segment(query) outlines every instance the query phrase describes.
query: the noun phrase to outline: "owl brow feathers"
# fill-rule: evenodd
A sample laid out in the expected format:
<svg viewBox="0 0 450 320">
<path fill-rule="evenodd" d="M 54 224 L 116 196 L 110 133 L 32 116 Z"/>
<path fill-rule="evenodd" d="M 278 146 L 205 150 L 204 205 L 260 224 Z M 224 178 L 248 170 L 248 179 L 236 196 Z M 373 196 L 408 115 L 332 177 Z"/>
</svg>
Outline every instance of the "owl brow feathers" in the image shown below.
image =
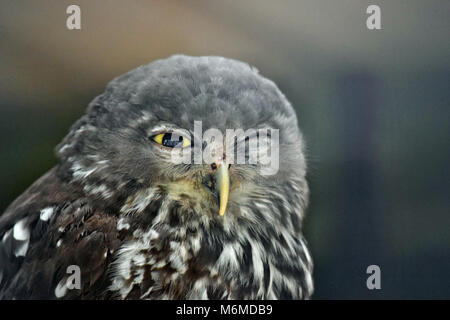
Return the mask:
<svg viewBox="0 0 450 320">
<path fill-rule="evenodd" d="M 194 121 L 194 131 L 192 139 L 195 142 L 193 148 L 182 148 L 181 151 L 174 148 L 171 152 L 171 161 L 175 164 L 209 164 L 222 161 L 229 165 L 232 164 L 242 164 L 259 165 L 257 168 L 259 174 L 267 176 L 273 175 L 277 173 L 279 168 L 279 129 L 267 128 L 260 128 L 256 129 L 250 128 L 244 131 L 243 129 L 226 129 L 225 139 L 224 141 L 222 131 L 216 128 L 209 128 L 203 132 L 202 127 L 202 121 Z M 178 141 L 183 138 L 182 136 L 173 131 L 171 140 Z M 193 149 L 193 158 L 190 150 Z"/>
</svg>

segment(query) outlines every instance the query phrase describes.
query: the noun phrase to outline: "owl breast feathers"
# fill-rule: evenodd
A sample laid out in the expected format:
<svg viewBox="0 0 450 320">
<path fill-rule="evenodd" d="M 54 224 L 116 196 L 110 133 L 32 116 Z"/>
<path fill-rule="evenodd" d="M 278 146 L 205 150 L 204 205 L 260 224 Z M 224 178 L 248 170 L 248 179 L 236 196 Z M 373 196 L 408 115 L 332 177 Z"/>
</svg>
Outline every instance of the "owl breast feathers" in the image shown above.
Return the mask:
<svg viewBox="0 0 450 320">
<path fill-rule="evenodd" d="M 302 222 L 308 198 L 303 140 L 293 108 L 273 82 L 261 76 L 256 69 L 242 62 L 218 57 L 190 57 L 178 55 L 140 67 L 111 81 L 104 92 L 90 103 L 86 113 L 74 125 L 56 149 L 58 164 L 38 180 L 9 206 L 0 217 L 0 299 L 307 299 L 313 294 L 312 263 L 302 232 Z M 263 128 L 277 133 L 278 148 L 271 151 L 278 161 L 275 172 L 264 174 L 264 164 L 250 161 L 239 162 L 224 152 L 231 147 L 219 139 L 205 138 L 206 131 L 211 128 L 223 133 L 230 129 L 246 132 L 239 147 L 237 138 L 231 145 L 242 152 L 244 161 L 251 159 L 251 149 L 260 147 Z M 210 150 L 210 161 L 197 162 L 195 151 Z M 183 162 L 173 161 L 174 154 L 184 154 Z M 265 138 L 274 139 L 274 133 Z"/>
</svg>

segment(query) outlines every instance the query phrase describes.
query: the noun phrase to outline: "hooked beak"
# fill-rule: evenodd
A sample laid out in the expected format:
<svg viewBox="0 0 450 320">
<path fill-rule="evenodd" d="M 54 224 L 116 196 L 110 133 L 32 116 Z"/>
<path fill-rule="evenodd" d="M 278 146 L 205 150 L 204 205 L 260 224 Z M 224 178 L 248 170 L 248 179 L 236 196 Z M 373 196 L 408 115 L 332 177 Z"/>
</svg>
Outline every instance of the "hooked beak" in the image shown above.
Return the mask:
<svg viewBox="0 0 450 320">
<path fill-rule="evenodd" d="M 230 183 L 228 166 L 225 162 L 220 162 L 217 166 L 217 171 L 215 175 L 217 183 L 217 188 L 219 199 L 219 213 L 222 217 L 226 212 L 229 195 Z"/>
</svg>

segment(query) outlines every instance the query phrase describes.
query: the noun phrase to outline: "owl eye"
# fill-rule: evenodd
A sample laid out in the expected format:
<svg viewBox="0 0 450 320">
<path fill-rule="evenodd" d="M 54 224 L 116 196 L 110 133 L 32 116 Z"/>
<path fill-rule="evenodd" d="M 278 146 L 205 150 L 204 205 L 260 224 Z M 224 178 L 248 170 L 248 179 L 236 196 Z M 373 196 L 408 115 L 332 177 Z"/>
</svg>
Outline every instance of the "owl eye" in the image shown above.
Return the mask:
<svg viewBox="0 0 450 320">
<path fill-rule="evenodd" d="M 187 138 L 181 135 L 172 133 L 161 133 L 150 137 L 151 139 L 152 140 L 160 145 L 171 148 L 182 148 L 187 147 L 191 145 L 191 141 Z"/>
</svg>

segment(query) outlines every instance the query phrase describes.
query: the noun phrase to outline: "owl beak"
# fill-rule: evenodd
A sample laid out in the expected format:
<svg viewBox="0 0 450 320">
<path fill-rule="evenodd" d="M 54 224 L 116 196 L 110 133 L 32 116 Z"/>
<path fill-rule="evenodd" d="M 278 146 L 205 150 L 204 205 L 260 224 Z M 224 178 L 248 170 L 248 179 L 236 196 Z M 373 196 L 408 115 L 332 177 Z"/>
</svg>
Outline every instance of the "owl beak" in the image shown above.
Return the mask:
<svg viewBox="0 0 450 320">
<path fill-rule="evenodd" d="M 217 184 L 217 189 L 219 197 L 219 213 L 222 217 L 226 212 L 229 195 L 230 183 L 228 164 L 221 162 L 217 166 L 216 178 Z"/>
</svg>

